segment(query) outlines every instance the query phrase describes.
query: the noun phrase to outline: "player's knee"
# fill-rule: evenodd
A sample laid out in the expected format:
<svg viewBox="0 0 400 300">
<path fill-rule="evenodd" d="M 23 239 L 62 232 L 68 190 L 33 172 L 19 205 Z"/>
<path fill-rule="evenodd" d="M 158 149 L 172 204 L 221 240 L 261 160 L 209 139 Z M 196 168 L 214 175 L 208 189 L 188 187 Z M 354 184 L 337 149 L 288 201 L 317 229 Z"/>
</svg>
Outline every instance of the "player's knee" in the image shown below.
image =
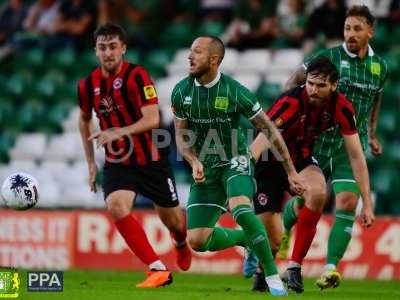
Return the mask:
<svg viewBox="0 0 400 300">
<path fill-rule="evenodd" d="M 198 252 L 202 252 L 204 247 L 203 247 L 206 242 L 207 241 L 202 238 L 197 236 L 189 236 L 189 244 L 192 249 Z"/>
<path fill-rule="evenodd" d="M 340 192 L 336 197 L 336 208 L 338 209 L 352 212 L 356 210 L 357 205 L 358 201 L 358 197 L 359 196 L 354 193 L 350 192 Z"/>
<path fill-rule="evenodd" d="M 250 205 L 250 199 L 248 197 L 244 196 L 237 196 L 229 199 L 229 207 L 231 210 L 237 206 L 240 205 Z"/>
<path fill-rule="evenodd" d="M 316 184 L 312 186 L 310 190 L 305 193 L 304 197 L 307 205 L 311 210 L 316 211 L 322 211 L 324 207 L 327 198 L 326 185 L 322 183 L 320 184 Z"/>
<path fill-rule="evenodd" d="M 107 208 L 114 220 L 118 220 L 124 217 L 129 214 L 131 210 L 130 207 L 126 205 L 123 200 L 119 198 L 112 195 L 108 196 L 106 201 L 107 205 Z"/>
<path fill-rule="evenodd" d="M 205 246 L 209 237 L 210 233 L 207 231 L 200 231 L 194 232 L 190 230 L 188 232 L 188 240 L 190 247 L 194 250 L 198 252 L 203 252 L 208 250 L 204 248 L 206 247 Z"/>
</svg>

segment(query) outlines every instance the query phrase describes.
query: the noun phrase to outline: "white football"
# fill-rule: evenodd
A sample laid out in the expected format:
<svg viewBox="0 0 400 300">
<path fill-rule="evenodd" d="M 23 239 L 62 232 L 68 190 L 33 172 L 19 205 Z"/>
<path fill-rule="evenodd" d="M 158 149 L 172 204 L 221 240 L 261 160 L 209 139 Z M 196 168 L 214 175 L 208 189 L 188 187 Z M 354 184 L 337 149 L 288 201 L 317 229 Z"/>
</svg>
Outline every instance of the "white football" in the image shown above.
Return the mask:
<svg viewBox="0 0 400 300">
<path fill-rule="evenodd" d="M 20 210 L 25 210 L 29 209 L 33 207 L 37 204 L 39 196 L 39 189 L 38 182 L 32 175 L 21 172 L 11 174 L 11 175 L 7 177 L 3 183 L 1 191 L 2 197 L 6 206 L 13 209 Z"/>
</svg>

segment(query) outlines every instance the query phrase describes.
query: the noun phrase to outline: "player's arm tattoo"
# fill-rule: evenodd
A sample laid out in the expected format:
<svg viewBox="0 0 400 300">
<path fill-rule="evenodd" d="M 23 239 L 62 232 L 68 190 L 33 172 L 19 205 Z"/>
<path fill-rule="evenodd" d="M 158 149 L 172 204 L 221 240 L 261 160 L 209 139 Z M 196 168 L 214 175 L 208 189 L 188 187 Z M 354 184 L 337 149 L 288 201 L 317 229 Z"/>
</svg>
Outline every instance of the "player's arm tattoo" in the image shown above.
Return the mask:
<svg viewBox="0 0 400 300">
<path fill-rule="evenodd" d="M 306 81 L 306 70 L 304 65 L 302 65 L 292 74 L 284 85 L 283 89 L 285 92 L 296 87 L 297 86 L 304 84 Z"/>
<path fill-rule="evenodd" d="M 195 139 L 192 131 L 188 129 L 188 122 L 186 119 L 182 119 L 174 118 L 175 130 L 175 136 L 176 140 L 177 148 L 179 152 L 186 161 L 187 161 L 191 166 L 193 162 L 198 160 L 197 156 L 192 146 L 193 146 Z"/>
<path fill-rule="evenodd" d="M 288 174 L 296 170 L 295 169 L 288 150 L 286 145 L 280 133 L 274 124 L 265 113 L 261 111 L 251 120 L 254 126 L 262 132 L 270 142 L 273 147 L 272 152 L 276 152 L 280 157 L 278 159 L 282 161 L 283 166 L 287 174 Z"/>
<path fill-rule="evenodd" d="M 380 110 L 382 99 L 382 93 L 378 93 L 380 94 L 377 94 L 374 100 L 373 106 L 372 108 L 370 117 L 368 125 L 368 133 L 370 138 L 374 138 L 376 137 L 376 133 L 378 118 Z"/>
</svg>

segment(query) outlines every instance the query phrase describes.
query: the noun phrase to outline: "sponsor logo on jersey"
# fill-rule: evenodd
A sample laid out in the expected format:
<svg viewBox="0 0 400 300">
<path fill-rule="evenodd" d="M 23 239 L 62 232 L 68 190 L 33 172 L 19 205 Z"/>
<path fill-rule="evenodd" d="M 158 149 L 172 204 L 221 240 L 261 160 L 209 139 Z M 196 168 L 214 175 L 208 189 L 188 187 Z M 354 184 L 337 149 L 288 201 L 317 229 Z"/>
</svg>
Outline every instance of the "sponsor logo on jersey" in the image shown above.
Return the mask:
<svg viewBox="0 0 400 300">
<path fill-rule="evenodd" d="M 143 87 L 143 89 L 146 100 L 149 100 L 154 98 L 158 96 L 157 95 L 155 89 L 153 85 L 147 85 Z"/>
<path fill-rule="evenodd" d="M 379 76 L 381 72 L 381 67 L 379 63 L 371 63 L 371 72 L 374 76 L 375 75 Z"/>
<path fill-rule="evenodd" d="M 216 97 L 215 100 L 215 108 L 219 110 L 223 110 L 225 111 L 227 110 L 229 105 L 229 101 L 227 97 Z"/>
<path fill-rule="evenodd" d="M 94 95 L 96 96 L 100 95 L 100 89 L 101 88 L 97 87 L 95 88 L 94 89 Z"/>
<path fill-rule="evenodd" d="M 379 88 L 379 86 L 372 84 L 367 84 L 369 83 L 364 84 L 356 82 L 352 82 L 348 77 L 341 77 L 339 81 L 340 85 L 349 86 L 362 90 L 366 89 L 371 90 L 373 91 L 371 92 L 376 92 Z"/>
<path fill-rule="evenodd" d="M 100 113 L 107 114 L 112 112 L 116 110 L 118 110 L 119 107 L 120 106 L 115 104 L 113 99 L 112 97 L 107 95 L 108 96 L 106 96 L 100 100 L 99 111 Z"/>
</svg>

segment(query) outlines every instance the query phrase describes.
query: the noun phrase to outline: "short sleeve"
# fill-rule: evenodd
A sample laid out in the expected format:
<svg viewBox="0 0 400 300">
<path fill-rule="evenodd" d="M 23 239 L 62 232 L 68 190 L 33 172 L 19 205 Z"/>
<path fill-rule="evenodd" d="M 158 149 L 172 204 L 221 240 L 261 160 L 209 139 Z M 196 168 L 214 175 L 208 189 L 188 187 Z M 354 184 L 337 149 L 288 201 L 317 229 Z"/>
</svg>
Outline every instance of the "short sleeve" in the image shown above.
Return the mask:
<svg viewBox="0 0 400 300">
<path fill-rule="evenodd" d="M 238 97 L 237 95 L 238 106 L 241 114 L 243 115 L 250 120 L 252 120 L 256 115 L 262 111 L 262 108 L 256 96 L 246 88 L 245 87 L 240 85 L 238 88 Z"/>
<path fill-rule="evenodd" d="M 340 95 L 339 104 L 337 107 L 336 114 L 336 119 L 338 124 L 340 128 L 340 131 L 342 135 L 351 135 L 357 133 L 356 121 L 355 112 L 352 104 L 348 99 L 343 96 L 345 95 Z"/>
<path fill-rule="evenodd" d="M 87 81 L 91 79 L 89 78 L 86 79 L 82 79 L 78 82 L 77 89 L 78 102 L 81 110 L 86 113 L 91 113 L 92 111 L 92 102 L 88 94 Z"/>
<path fill-rule="evenodd" d="M 137 98 L 140 107 L 153 104 L 158 104 L 158 98 L 154 83 L 146 69 L 142 67 L 137 67 L 134 72 L 132 72 L 130 80 L 128 82 L 129 85 L 136 84 L 137 92 Z M 134 86 L 130 86 L 131 90 L 135 90 Z"/>
<path fill-rule="evenodd" d="M 184 120 L 187 119 L 184 113 L 183 106 L 182 98 L 183 96 L 180 88 L 178 85 L 174 87 L 171 97 L 171 109 L 175 117 L 178 119 Z"/>
<path fill-rule="evenodd" d="M 387 63 L 384 61 L 383 60 L 381 64 L 382 66 L 382 75 L 379 88 L 378 91 L 378 93 L 382 92 L 384 88 L 384 85 L 388 76 L 389 71 L 388 68 Z"/>
<path fill-rule="evenodd" d="M 298 100 L 295 98 L 284 96 L 276 101 L 268 111 L 267 114 L 268 116 L 274 123 L 277 128 L 284 129 L 288 126 L 289 123 L 293 123 L 292 120 L 296 120 L 299 115 L 299 109 Z"/>
</svg>

